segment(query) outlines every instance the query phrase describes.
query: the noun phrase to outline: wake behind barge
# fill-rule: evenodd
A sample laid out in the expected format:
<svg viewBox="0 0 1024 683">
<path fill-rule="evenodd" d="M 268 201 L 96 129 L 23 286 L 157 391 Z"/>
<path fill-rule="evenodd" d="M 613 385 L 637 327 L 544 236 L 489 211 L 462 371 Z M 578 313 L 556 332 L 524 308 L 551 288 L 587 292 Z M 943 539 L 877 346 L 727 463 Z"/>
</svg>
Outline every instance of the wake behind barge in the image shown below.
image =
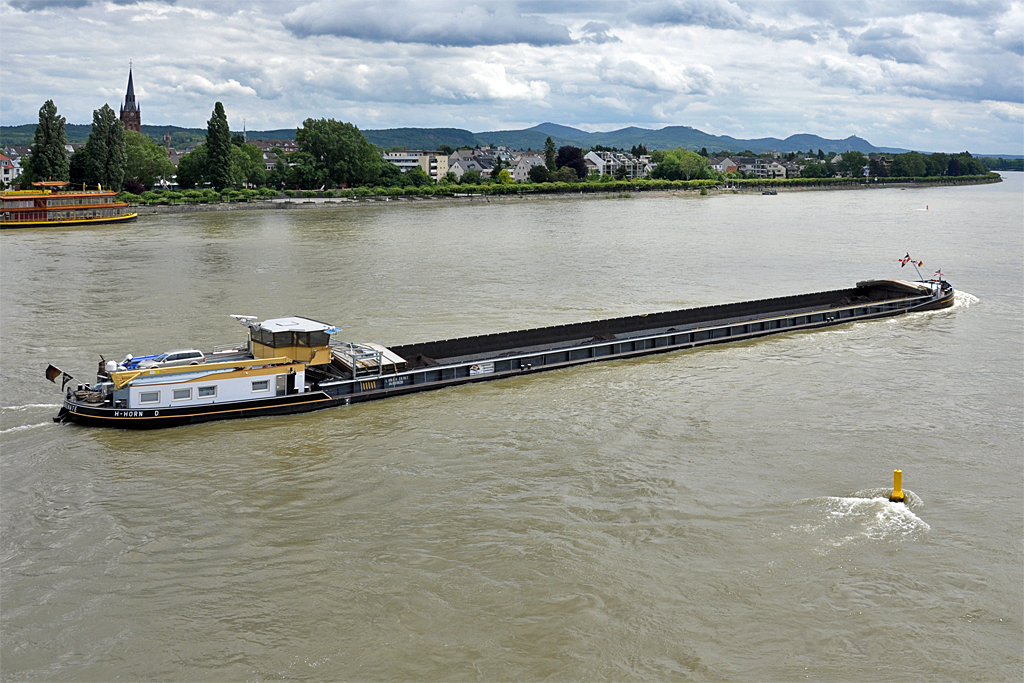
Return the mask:
<svg viewBox="0 0 1024 683">
<path fill-rule="evenodd" d="M 86 425 L 136 429 L 159 428 L 214 420 L 297 413 L 417 392 L 602 361 L 673 351 L 949 307 L 953 305 L 955 291 L 948 282 L 938 279 L 929 281 L 875 280 L 860 282 L 854 288 L 446 340 L 387 347 L 374 344 L 343 342 L 331 338 L 340 330 L 334 326 L 297 316 L 257 322 L 254 318 L 235 316 L 248 328 L 248 341 L 236 346 L 220 347 L 208 354 L 166 354 L 141 365 L 129 356 L 121 363 L 101 361 L 95 384 L 83 384 L 50 365 L 47 379 L 63 378 L 67 386 L 63 406 L 53 420 Z"/>
</svg>

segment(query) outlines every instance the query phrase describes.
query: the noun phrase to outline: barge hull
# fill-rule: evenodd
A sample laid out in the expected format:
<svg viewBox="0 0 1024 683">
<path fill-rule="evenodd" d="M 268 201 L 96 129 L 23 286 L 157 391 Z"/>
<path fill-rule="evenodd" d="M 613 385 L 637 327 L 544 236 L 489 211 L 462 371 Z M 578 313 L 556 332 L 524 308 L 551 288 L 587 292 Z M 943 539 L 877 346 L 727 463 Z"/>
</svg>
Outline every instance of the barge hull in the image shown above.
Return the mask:
<svg viewBox="0 0 1024 683">
<path fill-rule="evenodd" d="M 898 283 L 891 286 L 881 282 L 850 289 L 566 325 L 392 347 L 391 351 L 410 361 L 407 370 L 346 379 L 326 379 L 315 383 L 313 390 L 247 401 L 171 408 L 125 410 L 84 404 L 67 397 L 55 421 L 68 421 L 84 425 L 136 429 L 161 428 L 216 420 L 300 413 L 395 396 L 576 366 L 593 362 L 624 359 L 755 339 L 776 334 L 805 331 L 865 320 L 873 320 L 950 307 L 954 301 L 955 290 L 946 283 L 927 293 L 910 291 Z"/>
</svg>

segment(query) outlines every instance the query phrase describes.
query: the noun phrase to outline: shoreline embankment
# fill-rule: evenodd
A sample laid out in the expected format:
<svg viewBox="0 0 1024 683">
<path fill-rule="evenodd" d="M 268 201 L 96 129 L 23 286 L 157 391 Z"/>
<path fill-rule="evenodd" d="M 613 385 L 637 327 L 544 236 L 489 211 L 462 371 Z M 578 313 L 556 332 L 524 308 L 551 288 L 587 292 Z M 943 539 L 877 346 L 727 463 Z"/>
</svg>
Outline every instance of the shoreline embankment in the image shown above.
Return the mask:
<svg viewBox="0 0 1024 683">
<path fill-rule="evenodd" d="M 524 191 L 499 194 L 481 193 L 458 193 L 439 195 L 374 195 L 356 198 L 344 197 L 299 197 L 278 196 L 273 198 L 197 203 L 186 202 L 139 204 L 131 205 L 140 215 L 188 213 L 216 211 L 277 210 L 331 208 L 343 206 L 367 206 L 393 203 L 410 204 L 474 204 L 548 200 L 611 199 L 628 199 L 636 196 L 651 197 L 689 197 L 751 194 L 826 191 L 846 191 L 987 184 L 1001 182 L 1001 178 L 965 178 L 900 182 L 855 182 L 815 185 L 781 185 L 768 182 L 757 184 L 703 186 L 703 188 L 667 188 L 649 189 L 638 187 L 625 190 L 620 187 L 604 190 L 598 185 L 583 185 L 580 191 L 567 190 L 551 192 Z"/>
</svg>

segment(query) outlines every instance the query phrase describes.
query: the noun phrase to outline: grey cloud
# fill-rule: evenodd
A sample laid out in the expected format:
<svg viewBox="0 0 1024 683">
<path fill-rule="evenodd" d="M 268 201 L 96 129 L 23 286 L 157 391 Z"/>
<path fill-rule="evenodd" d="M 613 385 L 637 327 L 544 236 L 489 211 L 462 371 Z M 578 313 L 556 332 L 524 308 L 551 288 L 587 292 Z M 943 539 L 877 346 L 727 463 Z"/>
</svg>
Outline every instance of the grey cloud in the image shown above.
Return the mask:
<svg viewBox="0 0 1024 683">
<path fill-rule="evenodd" d="M 39 11 L 52 8 L 65 9 L 79 9 L 92 3 L 94 0 L 11 0 L 9 4 L 13 8 L 24 12 Z"/>
<path fill-rule="evenodd" d="M 713 89 L 714 71 L 703 65 L 695 65 L 665 69 L 658 72 L 634 60 L 617 61 L 605 58 L 597 65 L 597 74 L 603 84 L 625 86 L 633 89 L 646 91 L 650 93 L 663 92 L 697 94 L 709 94 Z"/>
<path fill-rule="evenodd" d="M 582 35 L 581 42 L 596 43 L 620 42 L 619 38 L 611 34 L 609 25 L 602 22 L 589 22 L 581 28 Z"/>
<path fill-rule="evenodd" d="M 877 27 L 865 31 L 854 38 L 850 43 L 848 48 L 850 53 L 859 56 L 872 56 L 882 60 L 889 60 L 901 63 L 914 64 L 923 64 L 927 61 L 924 55 L 911 41 L 912 37 L 901 29 L 892 27 Z"/>
<path fill-rule="evenodd" d="M 777 10 L 782 10 L 781 14 L 787 15 L 794 14 L 800 15 L 833 27 L 841 27 L 862 26 L 867 23 L 867 18 L 872 15 L 864 0 L 851 0 L 847 2 L 822 2 L 818 0 L 791 0 L 776 6 Z"/>
<path fill-rule="evenodd" d="M 440 7 L 407 1 L 393 3 L 386 14 L 376 6 L 368 6 L 362 2 L 337 1 L 316 3 L 299 8 L 284 17 L 281 23 L 296 36 L 330 35 L 374 42 L 417 43 L 453 47 L 489 46 L 522 43 L 538 46 L 573 44 L 567 28 L 534 16 L 525 16 L 504 5 L 495 3 L 459 4 Z"/>
<path fill-rule="evenodd" d="M 946 0 L 929 0 L 925 1 L 903 2 L 896 3 L 893 7 L 901 15 L 919 13 L 931 13 L 940 14 L 956 18 L 988 19 L 1005 13 L 1009 7 L 1009 3 L 1003 0 L 976 0 L 969 2 Z"/>
<path fill-rule="evenodd" d="M 639 4 L 629 15 L 634 22 L 641 25 L 694 25 L 717 29 L 750 29 L 752 25 L 746 13 L 736 5 L 725 0 L 676 0 L 672 2 L 647 2 Z"/>
<path fill-rule="evenodd" d="M 1024 56 L 1024 35 L 1018 33 L 1015 35 L 1007 35 L 1001 39 L 996 39 L 996 44 L 1002 49 L 1020 56 Z"/>
<path fill-rule="evenodd" d="M 654 92 L 664 89 L 655 73 L 648 68 L 634 61 L 627 61 L 615 64 L 604 59 L 598 68 L 598 74 L 602 82 L 606 84 L 623 85 L 632 88 Z"/>
<path fill-rule="evenodd" d="M 772 40 L 796 40 L 811 44 L 817 43 L 819 35 L 827 31 L 819 24 L 786 29 L 753 21 L 750 13 L 738 4 L 724 0 L 676 0 L 672 2 L 647 2 L 639 4 L 629 15 L 630 19 L 640 25 L 675 25 L 698 26 L 719 30 L 739 30 L 762 35 Z"/>
<path fill-rule="evenodd" d="M 9 4 L 13 8 L 25 12 L 36 11 L 40 11 L 48 9 L 61 9 L 66 10 L 81 9 L 90 5 L 94 4 L 100 0 L 11 0 Z M 113 4 L 122 6 L 127 5 L 137 4 L 143 0 L 109 0 Z M 177 0 L 158 0 L 164 4 L 176 4 Z"/>
<path fill-rule="evenodd" d="M 802 26 L 796 28 L 785 30 L 781 30 L 774 27 L 768 27 L 764 30 L 764 34 L 768 37 L 774 40 L 795 40 L 814 45 L 818 41 L 821 34 L 825 32 L 820 26 Z"/>
</svg>

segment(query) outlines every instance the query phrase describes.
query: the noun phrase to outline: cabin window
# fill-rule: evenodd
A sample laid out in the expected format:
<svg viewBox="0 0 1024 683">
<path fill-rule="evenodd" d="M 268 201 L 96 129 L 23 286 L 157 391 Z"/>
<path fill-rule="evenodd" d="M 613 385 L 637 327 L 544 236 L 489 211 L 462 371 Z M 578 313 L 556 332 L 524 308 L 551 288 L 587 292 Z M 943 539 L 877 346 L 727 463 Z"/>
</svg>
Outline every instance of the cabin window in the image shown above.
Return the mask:
<svg viewBox="0 0 1024 683">
<path fill-rule="evenodd" d="M 216 397 L 217 393 L 217 388 L 214 384 L 214 386 L 208 386 L 198 387 L 198 398 L 211 397 Z"/>
<path fill-rule="evenodd" d="M 269 391 L 269 380 L 262 380 L 258 381 L 252 381 L 252 392 L 258 392 Z"/>
<path fill-rule="evenodd" d="M 172 398 L 176 401 L 186 400 L 190 400 L 192 395 L 192 391 L 190 387 L 186 389 L 177 389 L 173 390 L 173 394 Z"/>
<path fill-rule="evenodd" d="M 141 392 L 139 395 L 139 402 L 144 404 L 153 403 L 159 403 L 160 399 L 160 391 L 152 391 L 150 392 Z"/>
</svg>

